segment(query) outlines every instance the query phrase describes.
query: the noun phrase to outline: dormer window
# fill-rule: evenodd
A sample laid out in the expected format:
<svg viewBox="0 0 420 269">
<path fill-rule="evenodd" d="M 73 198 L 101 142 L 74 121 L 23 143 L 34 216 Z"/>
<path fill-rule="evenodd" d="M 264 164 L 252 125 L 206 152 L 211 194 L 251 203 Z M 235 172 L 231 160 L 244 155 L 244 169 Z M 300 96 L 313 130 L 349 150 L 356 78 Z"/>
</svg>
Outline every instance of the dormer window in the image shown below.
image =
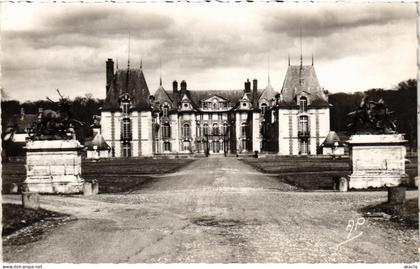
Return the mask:
<svg viewBox="0 0 420 269">
<path fill-rule="evenodd" d="M 261 103 L 261 114 L 263 114 L 263 116 L 266 112 L 267 108 L 267 104 L 263 103 L 262 105 Z"/>
<path fill-rule="evenodd" d="M 307 110 L 308 103 L 308 99 L 305 97 L 301 97 L 299 100 L 299 104 L 300 112 L 306 112 Z"/>
<path fill-rule="evenodd" d="M 188 103 L 184 103 L 184 108 L 188 108 L 189 107 Z"/>
<path fill-rule="evenodd" d="M 168 117 L 169 107 L 168 105 L 164 105 L 162 108 L 162 111 L 163 117 Z"/>
<path fill-rule="evenodd" d="M 129 102 L 124 101 L 122 104 L 122 110 L 123 114 L 128 114 L 129 112 L 129 104 L 130 106 Z"/>
</svg>

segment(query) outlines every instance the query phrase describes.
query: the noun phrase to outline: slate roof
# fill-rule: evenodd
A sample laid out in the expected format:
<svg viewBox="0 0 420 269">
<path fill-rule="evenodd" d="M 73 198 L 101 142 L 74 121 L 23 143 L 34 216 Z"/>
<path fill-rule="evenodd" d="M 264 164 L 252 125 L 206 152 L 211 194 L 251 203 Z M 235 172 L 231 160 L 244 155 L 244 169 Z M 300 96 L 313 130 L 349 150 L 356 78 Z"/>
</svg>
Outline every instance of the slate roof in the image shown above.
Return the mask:
<svg viewBox="0 0 420 269">
<path fill-rule="evenodd" d="M 327 136 L 325 140 L 324 140 L 320 146 L 323 147 L 331 147 L 335 146 L 335 142 L 338 142 L 338 146 L 343 146 L 343 144 L 339 137 L 335 131 L 330 131 Z"/>
<path fill-rule="evenodd" d="M 265 99 L 265 100 L 269 101 L 273 99 L 275 100 L 275 97 L 277 93 L 273 88 L 270 83 L 269 83 L 265 89 L 263 91 L 260 97 L 259 96 L 259 100 Z"/>
<path fill-rule="evenodd" d="M 196 91 L 192 90 L 186 90 L 187 96 L 192 102 L 194 108 L 201 108 L 200 101 L 201 101 L 214 96 L 217 96 L 222 98 L 228 100 L 230 106 L 235 107 L 244 95 L 244 90 L 207 90 L 203 91 L 199 90 Z M 161 103 L 168 98 L 172 101 L 173 108 L 177 108 L 182 98 L 180 91 L 176 93 L 167 91 L 160 87 L 159 87 L 155 94 L 155 98 Z M 257 98 L 259 98 L 263 92 L 263 90 L 258 90 Z M 252 90 L 248 95 L 252 102 Z"/>
<path fill-rule="evenodd" d="M 114 75 L 114 78 L 107 93 L 107 94 L 102 110 L 111 111 L 115 111 L 120 109 L 119 104 L 119 99 L 122 94 L 127 92 L 132 99 L 132 104 L 133 110 L 139 111 L 152 109 L 149 98 L 150 94 L 142 69 L 129 69 L 118 69 Z"/>
<path fill-rule="evenodd" d="M 313 65 L 290 65 L 287 70 L 283 85 L 281 92 L 284 104 L 291 104 L 296 103 L 296 96 L 300 93 L 304 91 L 309 94 L 311 99 L 310 103 L 317 106 L 328 106 L 328 102 L 327 97 L 323 91 L 316 75 L 315 69 Z M 301 81 L 303 82 L 301 85 Z"/>
</svg>

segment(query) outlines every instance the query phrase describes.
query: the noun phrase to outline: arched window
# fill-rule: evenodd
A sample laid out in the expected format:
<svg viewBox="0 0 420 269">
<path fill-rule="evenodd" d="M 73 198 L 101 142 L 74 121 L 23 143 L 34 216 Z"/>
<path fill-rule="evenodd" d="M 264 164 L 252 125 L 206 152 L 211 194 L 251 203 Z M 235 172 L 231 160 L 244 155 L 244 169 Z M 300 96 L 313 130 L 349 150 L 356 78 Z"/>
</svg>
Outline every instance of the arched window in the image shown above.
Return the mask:
<svg viewBox="0 0 420 269">
<path fill-rule="evenodd" d="M 309 133 L 308 122 L 308 116 L 300 116 L 299 119 L 299 132 L 303 134 L 305 134 Z"/>
<path fill-rule="evenodd" d="M 162 138 L 165 139 L 169 138 L 171 137 L 171 133 L 170 124 L 168 123 L 164 123 L 162 126 Z"/>
<path fill-rule="evenodd" d="M 164 149 L 165 152 L 170 152 L 171 150 L 171 143 L 169 142 L 165 142 L 163 143 Z"/>
<path fill-rule="evenodd" d="M 182 131 L 182 137 L 189 138 L 190 136 L 190 125 L 187 123 L 186 122 L 183 126 Z"/>
<path fill-rule="evenodd" d="M 121 131 L 122 140 L 130 140 L 131 138 L 131 120 L 128 118 L 123 118 L 122 123 L 122 133 Z"/>
<path fill-rule="evenodd" d="M 261 114 L 263 114 L 264 115 L 267 109 L 267 105 L 268 104 L 265 103 L 261 104 Z"/>
<path fill-rule="evenodd" d="M 301 97 L 299 101 L 299 105 L 301 113 L 302 112 L 306 112 L 307 110 L 308 101 L 306 97 Z"/>
<path fill-rule="evenodd" d="M 217 123 L 214 123 L 213 126 L 212 131 L 213 135 L 219 135 L 219 128 Z"/>
<path fill-rule="evenodd" d="M 162 108 L 162 111 L 163 117 L 168 117 L 169 107 L 168 105 L 164 105 Z"/>
<path fill-rule="evenodd" d="M 208 135 L 209 127 L 208 129 L 208 124 L 204 124 L 203 127 L 203 135 Z"/>
</svg>

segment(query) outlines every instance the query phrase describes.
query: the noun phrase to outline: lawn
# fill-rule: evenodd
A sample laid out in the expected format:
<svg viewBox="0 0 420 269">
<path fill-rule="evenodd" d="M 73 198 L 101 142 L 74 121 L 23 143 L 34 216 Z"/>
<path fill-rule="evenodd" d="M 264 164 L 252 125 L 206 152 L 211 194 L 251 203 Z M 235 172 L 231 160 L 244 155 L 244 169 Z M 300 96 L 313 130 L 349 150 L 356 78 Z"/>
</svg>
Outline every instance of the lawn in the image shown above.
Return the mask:
<svg viewBox="0 0 420 269">
<path fill-rule="evenodd" d="M 140 158 L 133 158 L 131 159 L 112 159 L 95 162 L 87 160 L 83 160 L 82 165 L 82 177 L 88 181 L 96 179 L 99 183 L 99 189 L 100 193 L 110 193 L 123 192 L 140 189 L 142 185 L 152 179 L 154 175 L 174 172 L 193 161 L 192 159 L 186 159 Z M 21 184 L 26 178 L 25 162 L 21 161 L 3 163 L 2 172 L 2 185 L 4 192 L 10 189 L 10 184 L 14 183 Z"/>
<path fill-rule="evenodd" d="M 271 156 L 264 158 L 256 158 L 242 159 L 242 161 L 254 167 L 260 171 L 265 173 L 272 174 L 288 183 L 303 189 L 310 190 L 329 190 L 333 188 L 334 178 L 351 174 L 350 161 L 348 157 L 333 159 L 330 157 L 316 156 L 318 157 L 298 156 Z M 411 183 L 417 174 L 417 157 L 409 157 L 409 163 L 406 163 L 406 172 L 409 176 Z"/>
</svg>

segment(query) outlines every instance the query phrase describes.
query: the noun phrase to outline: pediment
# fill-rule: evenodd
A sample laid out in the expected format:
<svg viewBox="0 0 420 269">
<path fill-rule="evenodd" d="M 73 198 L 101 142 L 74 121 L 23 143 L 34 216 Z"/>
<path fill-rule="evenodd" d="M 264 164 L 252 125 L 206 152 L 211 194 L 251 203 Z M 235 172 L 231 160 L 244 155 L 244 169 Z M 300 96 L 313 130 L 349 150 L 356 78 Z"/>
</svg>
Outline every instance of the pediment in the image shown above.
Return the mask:
<svg viewBox="0 0 420 269">
<path fill-rule="evenodd" d="M 212 96 L 201 100 L 201 102 L 209 102 L 213 103 L 214 102 L 228 102 L 228 100 L 222 97 L 217 95 L 214 95 Z"/>
</svg>

